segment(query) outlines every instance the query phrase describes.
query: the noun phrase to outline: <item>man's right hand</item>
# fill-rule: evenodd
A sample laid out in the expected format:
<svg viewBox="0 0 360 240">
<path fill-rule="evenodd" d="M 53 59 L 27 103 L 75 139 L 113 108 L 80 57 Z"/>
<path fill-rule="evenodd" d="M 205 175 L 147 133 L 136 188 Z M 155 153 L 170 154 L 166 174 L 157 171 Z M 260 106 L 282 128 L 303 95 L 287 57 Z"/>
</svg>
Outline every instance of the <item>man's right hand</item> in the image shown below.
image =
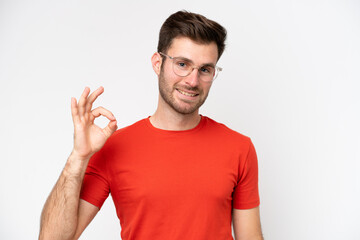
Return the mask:
<svg viewBox="0 0 360 240">
<path fill-rule="evenodd" d="M 87 86 L 83 92 L 80 98 L 78 104 L 76 98 L 71 98 L 71 109 L 72 117 L 74 125 L 74 147 L 72 153 L 74 155 L 79 159 L 88 159 L 96 152 L 100 150 L 105 143 L 108 138 L 116 131 L 117 127 L 117 122 L 113 114 L 108 110 L 102 107 L 98 107 L 92 110 L 92 106 L 97 97 L 104 92 L 104 88 L 100 87 L 96 90 L 89 96 L 90 90 Z M 103 129 L 98 126 L 94 124 L 94 120 L 101 115 L 102 115 L 110 120 L 109 124 Z"/>
<path fill-rule="evenodd" d="M 72 153 L 69 157 L 63 171 L 45 203 L 41 216 L 40 232 L 39 239 L 77 239 L 99 210 L 99 208 L 83 200 L 79 199 L 82 183 L 88 162 L 87 162 L 94 153 L 100 150 L 107 140 L 117 129 L 116 120 L 111 112 L 101 107 L 91 110 L 92 105 L 99 95 L 103 94 L 104 88 L 100 87 L 89 96 L 90 90 L 87 86 L 80 98 L 78 104 L 75 98 L 71 98 L 71 109 L 74 126 L 74 147 Z M 94 120 L 101 115 L 107 117 L 110 121 L 108 125 L 103 129 L 94 124 Z"/>
</svg>

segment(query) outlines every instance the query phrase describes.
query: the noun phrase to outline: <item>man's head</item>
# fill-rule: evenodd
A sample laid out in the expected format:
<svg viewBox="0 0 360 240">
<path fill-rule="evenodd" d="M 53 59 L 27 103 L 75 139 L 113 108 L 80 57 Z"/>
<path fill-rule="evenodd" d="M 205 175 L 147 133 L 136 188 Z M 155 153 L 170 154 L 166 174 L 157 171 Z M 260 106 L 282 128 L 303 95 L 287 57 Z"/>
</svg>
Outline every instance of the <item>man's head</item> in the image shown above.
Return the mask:
<svg viewBox="0 0 360 240">
<path fill-rule="evenodd" d="M 186 37 L 196 42 L 204 44 L 208 44 L 212 42 L 216 43 L 218 51 L 218 55 L 217 60 L 220 58 L 225 48 L 226 33 L 227 35 L 226 29 L 216 22 L 209 19 L 199 14 L 189 12 L 185 11 L 178 11 L 168 17 L 161 27 L 159 35 L 158 48 L 157 47 L 158 52 L 166 53 L 175 38 L 182 37 Z"/>
<path fill-rule="evenodd" d="M 226 30 L 217 23 L 198 14 L 181 11 L 171 15 L 164 23 L 160 31 L 158 48 L 158 52 L 153 55 L 152 60 L 153 67 L 159 78 L 159 89 L 160 95 L 158 107 L 172 109 L 181 114 L 188 114 L 197 113 L 199 108 L 205 101 L 208 95 L 212 82 L 212 77 L 203 77 L 208 73 L 208 69 L 214 68 L 217 62 L 224 51 L 226 34 Z M 187 75 L 182 73 L 186 65 L 190 70 Z M 182 59 L 178 62 L 174 59 Z M 177 71 L 180 67 L 182 72 Z"/>
</svg>

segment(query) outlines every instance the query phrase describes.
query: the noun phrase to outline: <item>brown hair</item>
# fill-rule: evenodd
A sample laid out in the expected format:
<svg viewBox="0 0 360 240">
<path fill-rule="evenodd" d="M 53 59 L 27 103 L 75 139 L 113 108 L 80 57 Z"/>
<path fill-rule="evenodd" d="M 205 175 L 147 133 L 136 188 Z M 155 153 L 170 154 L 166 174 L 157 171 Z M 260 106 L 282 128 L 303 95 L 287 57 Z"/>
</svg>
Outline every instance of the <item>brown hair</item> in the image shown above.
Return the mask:
<svg viewBox="0 0 360 240">
<path fill-rule="evenodd" d="M 225 48 L 226 29 L 216 22 L 209 19 L 199 14 L 188 12 L 184 10 L 183 11 L 179 11 L 169 16 L 163 24 L 160 30 L 159 37 L 158 48 L 158 52 L 162 52 L 166 53 L 172 43 L 172 40 L 177 37 L 187 37 L 194 41 L 207 44 L 213 42 L 217 43 L 218 53 L 218 59 L 220 58 Z"/>
</svg>

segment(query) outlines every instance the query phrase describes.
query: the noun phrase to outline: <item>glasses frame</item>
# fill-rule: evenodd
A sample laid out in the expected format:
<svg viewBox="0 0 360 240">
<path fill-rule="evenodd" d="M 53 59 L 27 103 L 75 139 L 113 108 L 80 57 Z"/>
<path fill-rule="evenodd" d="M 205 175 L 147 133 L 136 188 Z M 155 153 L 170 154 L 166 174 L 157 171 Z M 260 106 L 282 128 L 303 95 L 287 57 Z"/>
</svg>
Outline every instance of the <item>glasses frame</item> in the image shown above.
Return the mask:
<svg viewBox="0 0 360 240">
<path fill-rule="evenodd" d="M 183 76 L 180 75 L 175 72 L 174 67 L 174 60 L 179 57 L 172 57 L 168 55 L 161 52 L 157 52 L 161 55 L 165 57 L 167 57 L 173 61 L 172 67 L 173 65 L 173 71 L 176 75 L 181 77 L 185 77 L 189 75 L 193 72 L 194 69 L 198 69 L 198 72 L 200 68 L 204 66 L 197 67 L 193 65 L 191 67 L 192 69 L 187 75 Z M 222 68 L 218 66 L 214 66 L 215 70 L 215 73 L 211 81 L 204 81 L 207 82 L 213 82 L 217 77 L 220 71 L 221 73 L 222 69 Z"/>
</svg>

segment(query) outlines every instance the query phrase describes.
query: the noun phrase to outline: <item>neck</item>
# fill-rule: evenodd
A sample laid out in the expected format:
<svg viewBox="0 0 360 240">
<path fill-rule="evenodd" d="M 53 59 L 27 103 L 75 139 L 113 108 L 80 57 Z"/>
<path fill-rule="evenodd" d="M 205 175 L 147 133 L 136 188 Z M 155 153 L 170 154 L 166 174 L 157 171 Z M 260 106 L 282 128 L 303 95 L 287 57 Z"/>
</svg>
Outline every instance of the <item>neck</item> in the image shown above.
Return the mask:
<svg viewBox="0 0 360 240">
<path fill-rule="evenodd" d="M 190 114 L 182 114 L 177 112 L 173 109 L 169 107 L 161 107 L 161 104 L 159 104 L 157 109 L 155 113 L 150 117 L 150 121 L 153 126 L 160 129 L 167 130 L 172 130 L 176 131 L 187 130 L 194 128 L 198 125 L 201 119 L 201 117 L 199 114 L 199 109 L 194 112 Z"/>
</svg>

